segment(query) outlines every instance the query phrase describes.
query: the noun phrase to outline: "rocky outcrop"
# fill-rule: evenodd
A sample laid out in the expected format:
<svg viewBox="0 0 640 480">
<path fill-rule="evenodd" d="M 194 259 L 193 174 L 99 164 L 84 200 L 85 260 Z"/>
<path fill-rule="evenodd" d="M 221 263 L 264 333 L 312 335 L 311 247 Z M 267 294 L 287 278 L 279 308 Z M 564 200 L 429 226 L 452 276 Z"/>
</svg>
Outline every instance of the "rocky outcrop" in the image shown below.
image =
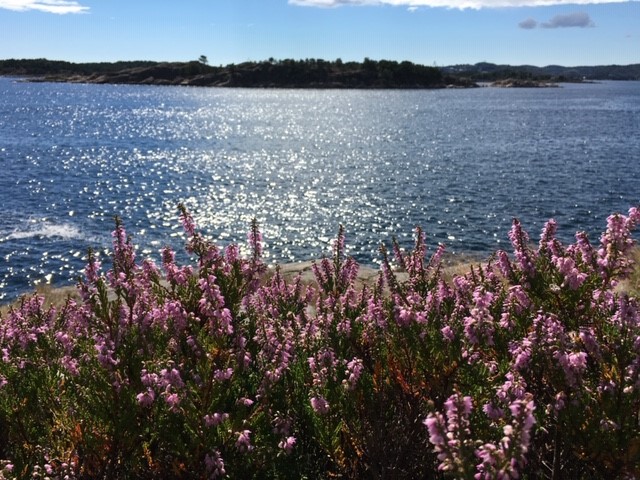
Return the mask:
<svg viewBox="0 0 640 480">
<path fill-rule="evenodd" d="M 526 79 L 521 79 L 507 78 L 507 79 L 495 81 L 490 84 L 491 87 L 508 88 L 541 88 L 558 87 L 560 86 L 556 83 L 545 81 Z"/>
</svg>

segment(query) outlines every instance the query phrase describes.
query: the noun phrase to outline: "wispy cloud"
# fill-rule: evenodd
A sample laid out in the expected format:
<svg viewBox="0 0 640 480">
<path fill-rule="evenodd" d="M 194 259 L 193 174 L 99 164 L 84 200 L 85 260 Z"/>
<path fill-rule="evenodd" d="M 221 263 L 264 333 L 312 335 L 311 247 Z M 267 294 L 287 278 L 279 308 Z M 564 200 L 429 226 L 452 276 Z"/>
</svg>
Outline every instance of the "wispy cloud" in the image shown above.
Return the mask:
<svg viewBox="0 0 640 480">
<path fill-rule="evenodd" d="M 552 18 L 547 22 L 540 23 L 532 18 L 528 18 L 517 25 L 523 29 L 534 29 L 538 27 L 549 29 L 562 28 L 582 28 L 595 27 L 595 24 L 586 12 L 573 12 L 573 13 L 557 15 Z"/>
<path fill-rule="evenodd" d="M 76 1 L 58 0 L 0 0 L 0 8 L 17 11 L 28 11 L 33 10 L 57 14 L 80 13 L 86 13 L 90 8 L 82 5 Z"/>
<path fill-rule="evenodd" d="M 595 27 L 594 23 L 586 12 L 575 12 L 564 15 L 555 15 L 550 21 L 540 24 L 544 28 L 566 28 L 575 27 L 580 28 Z"/>
<path fill-rule="evenodd" d="M 507 7 L 524 7 L 562 5 L 598 4 L 605 3 L 627 3 L 637 0 L 288 0 L 289 4 L 302 6 L 317 7 L 330 7 L 349 6 L 368 6 L 383 5 L 413 7 L 439 7 L 465 9 L 498 8 Z"/>
<path fill-rule="evenodd" d="M 518 24 L 520 28 L 525 29 L 534 29 L 537 27 L 538 23 L 535 19 L 531 18 L 528 18 Z"/>
</svg>

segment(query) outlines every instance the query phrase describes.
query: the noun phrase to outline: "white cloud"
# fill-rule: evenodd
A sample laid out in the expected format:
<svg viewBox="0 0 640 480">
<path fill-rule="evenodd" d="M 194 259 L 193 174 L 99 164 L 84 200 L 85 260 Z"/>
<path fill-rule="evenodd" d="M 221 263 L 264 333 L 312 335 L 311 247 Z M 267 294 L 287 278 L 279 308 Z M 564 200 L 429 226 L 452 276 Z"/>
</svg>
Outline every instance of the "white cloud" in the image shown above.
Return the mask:
<svg viewBox="0 0 640 480">
<path fill-rule="evenodd" d="M 83 13 L 88 11 L 89 7 L 83 6 L 76 1 L 58 0 L 0 0 L 0 8 L 17 11 L 24 11 L 35 10 L 45 12 L 58 14 L 77 13 Z"/>
<path fill-rule="evenodd" d="M 465 9 L 495 8 L 508 7 L 527 7 L 561 5 L 576 5 L 610 3 L 624 3 L 638 0 L 289 0 L 289 4 L 302 6 L 317 7 L 336 7 L 349 5 L 376 6 L 384 5 L 410 7 L 439 7 Z"/>
</svg>

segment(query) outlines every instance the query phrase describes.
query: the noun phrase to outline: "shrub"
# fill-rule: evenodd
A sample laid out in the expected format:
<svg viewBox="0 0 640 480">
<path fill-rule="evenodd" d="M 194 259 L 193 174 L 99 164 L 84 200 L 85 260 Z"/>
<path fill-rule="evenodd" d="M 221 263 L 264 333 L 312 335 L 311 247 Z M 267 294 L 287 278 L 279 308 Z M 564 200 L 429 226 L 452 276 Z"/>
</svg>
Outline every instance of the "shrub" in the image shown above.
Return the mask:
<svg viewBox="0 0 640 480">
<path fill-rule="evenodd" d="M 632 231 L 640 220 L 639 209 L 611 216 L 597 248 L 580 232 L 574 244 L 564 246 L 555 236 L 555 222 L 548 222 L 536 247 L 516 220 L 509 234 L 514 255 L 499 250 L 487 263 L 445 282 L 441 267 L 442 245 L 427 259 L 423 232 L 417 229 L 414 250 L 405 253 L 394 243 L 392 259 L 382 248 L 382 267 L 376 284 L 355 288 L 358 264 L 344 255 L 344 231 L 340 228 L 332 256 L 314 264 L 316 284 L 305 287 L 299 277 L 288 284 L 278 270 L 270 275 L 261 260 L 261 236 L 254 221 L 249 236 L 250 258 L 241 258 L 238 246 L 215 247 L 198 232 L 189 213 L 182 207 L 180 217 L 188 237 L 187 249 L 198 261 L 194 266 L 176 264 L 174 252 L 164 249 L 161 266 L 138 258 L 121 222 L 114 231 L 112 266 L 106 273 L 91 253 L 79 291 L 80 299 L 46 309 L 40 296 L 27 297 L 0 317 L 0 454 L 0 477 L 103 478 L 430 478 L 447 475 L 456 478 L 613 478 L 640 476 L 640 318 L 637 298 L 615 288 L 631 267 Z M 407 281 L 398 281 L 391 262 L 408 272 Z"/>
</svg>

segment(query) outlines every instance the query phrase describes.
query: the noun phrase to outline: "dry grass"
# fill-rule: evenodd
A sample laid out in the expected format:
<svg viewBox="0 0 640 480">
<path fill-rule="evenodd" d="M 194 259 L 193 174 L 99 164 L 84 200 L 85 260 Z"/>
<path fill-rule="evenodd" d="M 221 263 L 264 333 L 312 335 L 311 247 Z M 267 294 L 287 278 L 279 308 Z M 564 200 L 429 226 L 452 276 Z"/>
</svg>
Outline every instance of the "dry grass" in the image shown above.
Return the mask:
<svg viewBox="0 0 640 480">
<path fill-rule="evenodd" d="M 633 269 L 629 278 L 622 282 L 619 286 L 619 290 L 627 293 L 631 296 L 638 298 L 640 298 L 640 247 L 636 246 L 632 252 L 631 257 L 635 263 Z"/>
<path fill-rule="evenodd" d="M 442 261 L 442 273 L 444 280 L 450 284 L 454 277 L 463 276 L 471 272 L 472 269 L 476 270 L 481 266 L 486 266 L 487 262 L 487 259 L 482 259 L 472 256 L 461 254 L 450 255 L 444 254 Z"/>
<path fill-rule="evenodd" d="M 80 299 L 76 286 L 59 287 L 55 288 L 49 285 L 37 286 L 33 293 L 43 296 L 45 299 L 45 306 L 47 307 L 52 305 L 59 306 L 63 305 L 67 300 L 69 298 Z M 15 306 L 20 304 L 22 298 L 31 294 L 26 294 L 9 304 L 0 306 L 0 315 L 6 314 L 12 306 Z"/>
<path fill-rule="evenodd" d="M 484 262 L 476 258 L 457 255 L 450 255 L 443 258 L 443 275 L 446 281 L 450 282 L 453 277 L 468 274 L 472 267 L 476 268 Z M 45 305 L 51 305 L 62 306 L 69 298 L 80 299 L 75 286 L 56 288 L 46 285 L 37 287 L 34 293 L 45 296 Z M 619 285 L 619 291 L 625 292 L 632 296 L 640 297 L 640 246 L 633 250 L 632 255 L 635 265 L 630 277 Z M 283 275 L 288 281 L 292 281 L 297 273 L 303 273 L 303 284 L 311 284 L 315 282 L 311 268 L 311 262 L 303 262 L 298 264 L 286 264 L 281 266 Z M 375 284 L 377 278 L 377 269 L 362 267 L 357 282 L 358 286 Z M 11 304 L 0 306 L 0 315 L 6 314 L 11 306 L 19 304 L 20 298 Z M 404 278 L 402 273 L 398 273 L 400 281 Z"/>
</svg>

